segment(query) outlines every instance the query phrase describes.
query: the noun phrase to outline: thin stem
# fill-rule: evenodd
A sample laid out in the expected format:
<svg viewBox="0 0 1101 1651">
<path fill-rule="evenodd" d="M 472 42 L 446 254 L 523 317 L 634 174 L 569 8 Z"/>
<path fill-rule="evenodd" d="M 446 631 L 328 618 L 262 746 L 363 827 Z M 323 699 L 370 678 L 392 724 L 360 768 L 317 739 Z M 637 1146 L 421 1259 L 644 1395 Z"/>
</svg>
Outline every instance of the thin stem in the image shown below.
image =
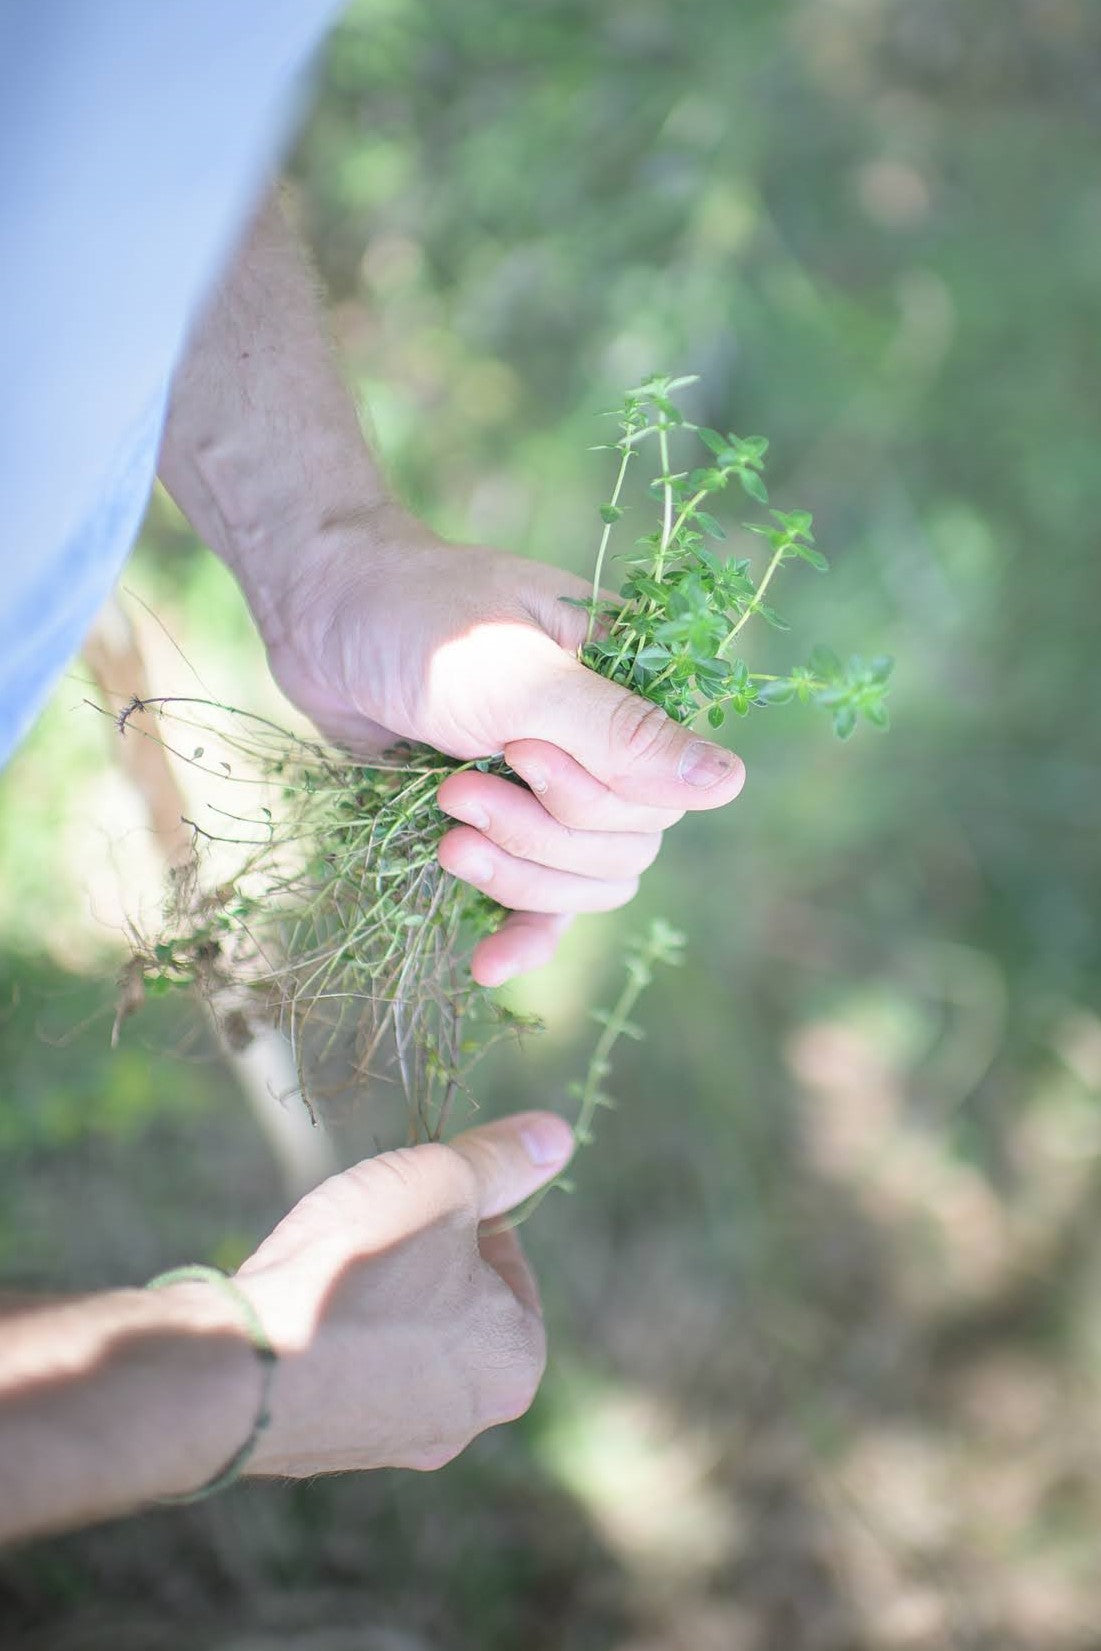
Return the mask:
<svg viewBox="0 0 1101 1651">
<path fill-rule="evenodd" d="M 590 1132 L 601 1095 L 600 1084 L 607 1075 L 610 1055 L 616 1043 L 629 1024 L 629 1016 L 648 980 L 648 962 L 653 954 L 647 949 L 636 967 L 632 958 L 628 971 L 628 977 L 618 998 L 607 1018 L 588 1065 L 574 1131 L 576 1139 L 583 1144 Z"/>
<path fill-rule="evenodd" d="M 594 569 L 592 601 L 595 605 L 599 600 L 603 567 L 614 521 L 605 521 Z M 622 456 L 614 487 L 609 501 L 613 509 L 617 509 L 629 461 L 634 455 L 634 447 L 621 443 Z M 591 642 L 595 621 L 595 613 L 590 610 L 586 635 L 586 646 Z"/>
<path fill-rule="evenodd" d="M 675 541 L 685 523 L 691 516 L 698 506 L 712 489 L 702 488 L 694 496 L 683 508 L 672 529 L 670 537 L 671 543 Z"/>
<path fill-rule="evenodd" d="M 604 1019 L 604 1026 L 589 1062 L 581 1092 L 574 1134 L 578 1145 L 584 1145 L 591 1137 L 591 1129 L 598 1107 L 612 1104 L 602 1093 L 600 1086 L 609 1071 L 611 1053 L 617 1041 L 630 1026 L 630 1015 L 639 997 L 652 978 L 652 966 L 657 960 L 674 961 L 666 942 L 658 938 L 656 923 L 645 943 L 629 951 L 627 962 L 627 978 L 615 1004 Z M 516 1209 L 492 1223 L 487 1230 L 494 1232 L 512 1229 L 522 1224 L 539 1206 L 553 1188 L 564 1184 L 560 1177 L 541 1188 Z"/>
<path fill-rule="evenodd" d="M 721 656 L 737 636 L 749 619 L 759 608 L 761 600 L 783 558 L 785 552 L 789 547 L 789 542 L 784 542 L 777 547 L 753 598 L 718 650 Z"/>
<path fill-rule="evenodd" d="M 672 489 L 668 479 L 670 462 L 668 432 L 668 424 L 662 423 L 659 427 L 659 450 L 663 484 L 663 521 L 661 539 L 658 554 L 655 561 L 654 576 L 659 582 L 663 574 L 664 558 L 670 543 L 672 526 L 673 498 Z"/>
<path fill-rule="evenodd" d="M 754 682 L 760 682 L 764 683 L 789 680 L 786 676 L 762 673 L 749 673 L 747 680 Z M 828 684 L 824 681 L 809 677 L 802 680 L 801 685 L 809 692 L 819 692 L 827 688 Z"/>
</svg>

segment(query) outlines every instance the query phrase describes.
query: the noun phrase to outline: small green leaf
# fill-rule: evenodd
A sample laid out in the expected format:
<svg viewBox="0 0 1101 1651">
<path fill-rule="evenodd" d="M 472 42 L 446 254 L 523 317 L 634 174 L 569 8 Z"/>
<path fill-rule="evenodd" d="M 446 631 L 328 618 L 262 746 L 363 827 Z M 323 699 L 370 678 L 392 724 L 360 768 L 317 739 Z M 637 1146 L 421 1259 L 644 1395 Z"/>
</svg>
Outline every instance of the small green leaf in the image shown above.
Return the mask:
<svg viewBox="0 0 1101 1651">
<path fill-rule="evenodd" d="M 827 682 L 835 680 L 843 675 L 843 669 L 840 659 L 832 649 L 819 644 L 812 650 L 808 663 L 809 668 L 814 675 Z"/>
<path fill-rule="evenodd" d="M 725 721 L 725 711 L 722 706 L 712 705 L 709 709 L 707 715 L 707 720 L 712 728 L 717 729 L 721 727 Z"/>
<path fill-rule="evenodd" d="M 768 501 L 768 494 L 764 483 L 758 474 L 750 469 L 742 467 L 737 470 L 737 474 L 744 491 L 758 502 L 767 505 Z"/>
<path fill-rule="evenodd" d="M 727 439 L 737 448 L 740 457 L 745 458 L 759 468 L 769 448 L 768 438 L 760 437 L 739 438 L 731 433 Z"/>
<path fill-rule="evenodd" d="M 600 506 L 600 515 L 605 524 L 609 525 L 613 524 L 621 518 L 623 514 L 623 508 L 609 503 L 605 503 Z"/>
<path fill-rule="evenodd" d="M 850 705 L 842 705 L 835 711 L 833 719 L 834 730 L 840 739 L 845 740 L 851 736 L 856 726 L 856 713 Z"/>
<path fill-rule="evenodd" d="M 811 531 L 813 523 L 813 518 L 810 512 L 797 510 L 785 513 L 772 509 L 771 514 L 778 523 L 792 535 L 806 540 L 810 543 L 814 543 Z"/>
<path fill-rule="evenodd" d="M 795 694 L 795 685 L 787 679 L 781 679 L 776 681 L 763 684 L 758 691 L 757 696 L 758 703 L 764 705 L 789 703 Z"/>
<path fill-rule="evenodd" d="M 625 597 L 632 598 L 642 597 L 657 603 L 664 603 L 666 590 L 658 580 L 644 574 L 633 574 L 625 581 L 621 592 Z"/>
<path fill-rule="evenodd" d="M 726 538 L 725 530 L 715 518 L 705 511 L 697 510 L 694 514 L 694 520 L 712 537 L 719 540 Z"/>
<path fill-rule="evenodd" d="M 651 399 L 654 404 L 670 424 L 679 425 L 684 423 L 684 415 L 666 395 L 652 392 Z"/>
</svg>

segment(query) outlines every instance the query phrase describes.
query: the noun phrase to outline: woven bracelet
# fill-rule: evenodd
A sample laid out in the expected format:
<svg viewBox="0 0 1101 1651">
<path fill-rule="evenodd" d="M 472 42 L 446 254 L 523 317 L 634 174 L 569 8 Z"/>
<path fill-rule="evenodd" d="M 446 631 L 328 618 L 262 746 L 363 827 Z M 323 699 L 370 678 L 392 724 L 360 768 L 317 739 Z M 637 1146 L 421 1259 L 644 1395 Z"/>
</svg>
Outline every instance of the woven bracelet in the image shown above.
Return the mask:
<svg viewBox="0 0 1101 1651">
<path fill-rule="evenodd" d="M 233 1300 L 240 1312 L 263 1371 L 261 1397 L 250 1434 L 226 1464 L 209 1480 L 194 1491 L 163 1496 L 156 1500 L 166 1504 L 185 1504 L 199 1501 L 226 1488 L 238 1479 L 254 1452 L 261 1435 L 270 1423 L 269 1399 L 277 1355 L 251 1302 L 230 1277 L 216 1267 L 195 1264 L 179 1267 L 157 1275 L 144 1287 L 158 1289 L 185 1282 L 202 1282 L 214 1284 Z"/>
</svg>

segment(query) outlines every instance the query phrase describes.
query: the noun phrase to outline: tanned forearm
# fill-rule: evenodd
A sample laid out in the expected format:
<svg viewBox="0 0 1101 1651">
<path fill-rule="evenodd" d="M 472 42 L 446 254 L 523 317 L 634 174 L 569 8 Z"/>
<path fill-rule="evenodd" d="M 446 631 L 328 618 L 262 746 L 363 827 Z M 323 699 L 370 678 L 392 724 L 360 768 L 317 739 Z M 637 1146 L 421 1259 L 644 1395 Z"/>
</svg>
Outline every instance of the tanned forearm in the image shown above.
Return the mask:
<svg viewBox="0 0 1101 1651">
<path fill-rule="evenodd" d="M 66 1300 L 0 1301 L 0 1541 L 34 1535 L 125 1512 L 156 1497 L 190 1491 L 212 1478 L 249 1436 L 261 1398 L 263 1371 L 233 1303 L 205 1285 L 179 1284 L 159 1291 L 123 1290 Z"/>
<path fill-rule="evenodd" d="M 176 372 L 159 466 L 160 477 L 201 538 L 231 566 L 243 586 L 261 630 L 269 641 L 278 640 L 281 605 L 305 550 L 346 526 L 368 527 L 373 513 L 388 503 L 380 474 L 363 436 L 355 406 L 335 364 L 314 282 L 274 195 L 263 206 L 193 331 Z"/>
</svg>

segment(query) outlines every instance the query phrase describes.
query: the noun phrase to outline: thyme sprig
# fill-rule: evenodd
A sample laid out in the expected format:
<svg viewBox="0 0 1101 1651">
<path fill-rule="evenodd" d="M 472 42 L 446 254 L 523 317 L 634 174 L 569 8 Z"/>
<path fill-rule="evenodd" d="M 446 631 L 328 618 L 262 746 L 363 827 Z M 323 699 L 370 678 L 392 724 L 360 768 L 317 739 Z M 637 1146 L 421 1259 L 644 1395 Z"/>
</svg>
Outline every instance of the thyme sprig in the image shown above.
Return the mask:
<svg viewBox="0 0 1101 1651">
<path fill-rule="evenodd" d="M 769 509 L 769 520 L 743 522 L 744 529 L 764 540 L 770 554 L 758 580 L 754 581 L 751 557 L 720 558 L 710 543 L 726 538 L 725 530 L 707 506 L 733 483 L 755 505 L 770 504 L 763 473 L 768 444 L 764 437 L 740 437 L 690 423 L 673 399 L 675 392 L 697 381 L 692 377 L 671 378 L 655 375 L 627 393 L 616 417 L 619 439 L 598 449 L 619 452 L 620 462 L 610 498 L 599 507 L 603 528 L 596 558 L 592 597 L 576 601 L 590 616 L 581 658 L 594 670 L 657 704 L 678 721 L 687 723 L 705 711 L 711 727 L 721 727 L 729 711 L 744 717 L 751 709 L 795 701 L 828 709 L 839 738 L 849 738 L 861 715 L 881 730 L 889 726 L 886 695 L 892 660 L 854 656 L 845 665 L 829 648 L 817 647 L 806 662 L 783 676 L 754 671 L 733 647 L 753 616 L 782 631 L 790 626 L 765 597 L 782 565 L 799 560 L 820 573 L 830 564 L 815 542 L 810 511 Z M 624 514 L 623 489 L 630 465 L 648 438 L 656 439 L 660 469 L 649 486 L 660 502 L 660 522 L 621 559 L 628 571 L 616 598 L 606 596 L 602 587 L 613 530 Z M 672 436 L 695 435 L 710 461 L 690 469 L 671 470 Z"/>
</svg>

